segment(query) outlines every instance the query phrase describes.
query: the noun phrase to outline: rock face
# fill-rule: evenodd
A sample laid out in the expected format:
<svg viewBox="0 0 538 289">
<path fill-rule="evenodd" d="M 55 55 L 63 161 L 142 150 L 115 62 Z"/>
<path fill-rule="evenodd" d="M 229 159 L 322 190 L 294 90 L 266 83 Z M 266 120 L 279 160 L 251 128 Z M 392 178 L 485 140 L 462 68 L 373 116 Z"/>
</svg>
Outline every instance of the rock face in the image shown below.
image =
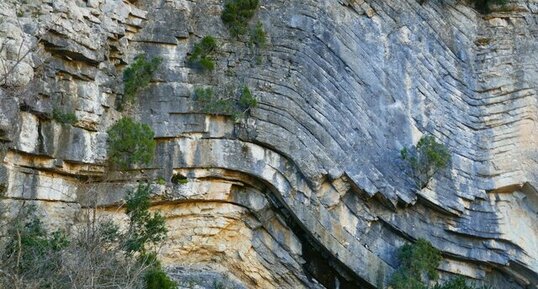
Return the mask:
<svg viewBox="0 0 538 289">
<path fill-rule="evenodd" d="M 166 215 L 170 232 L 161 256 L 183 288 L 211 288 L 222 285 L 237 288 L 385 288 L 397 264 L 395 252 L 405 242 L 424 237 L 443 253 L 442 275 L 458 274 L 500 288 L 538 288 L 538 0 L 515 0 L 485 16 L 478 13 L 468 4 L 458 1 L 370 0 L 263 0 L 253 22 L 260 21 L 269 35 L 267 48 L 255 51 L 246 41 L 230 37 L 220 18 L 224 1 L 148 0 L 131 1 L 109 0 L 49 0 L 29 1 L 5 0 L 0 5 L 0 189 L 11 207 L 26 199 L 38 204 L 50 223 L 64 226 L 74 223 L 86 197 L 97 195 L 105 213 L 114 214 L 126 189 L 139 179 L 164 177 L 167 185 L 155 185 L 155 208 Z M 153 164 L 140 170 L 109 174 L 106 169 L 107 129 L 123 115 L 130 115 L 152 126 L 159 144 Z M 450 167 L 436 176 L 425 189 L 416 191 L 399 158 L 400 148 L 416 143 L 423 134 L 431 134 L 448 146 L 452 156 Z M 236 124 L 229 117 L 205 115 L 193 97 L 194 88 L 201 86 L 219 87 L 249 85 L 259 103 L 248 118 Z M 121 113 L 117 109 L 122 96 L 122 71 L 140 53 L 164 59 L 149 88 L 141 92 L 135 106 Z M 219 43 L 215 73 L 202 73 L 186 64 L 186 56 L 201 36 L 213 35 Z M 54 109 L 74 112 L 78 119 L 73 125 L 57 123 L 51 116 Z M 171 177 L 180 174 L 189 180 L 188 184 L 172 184 Z"/>
</svg>

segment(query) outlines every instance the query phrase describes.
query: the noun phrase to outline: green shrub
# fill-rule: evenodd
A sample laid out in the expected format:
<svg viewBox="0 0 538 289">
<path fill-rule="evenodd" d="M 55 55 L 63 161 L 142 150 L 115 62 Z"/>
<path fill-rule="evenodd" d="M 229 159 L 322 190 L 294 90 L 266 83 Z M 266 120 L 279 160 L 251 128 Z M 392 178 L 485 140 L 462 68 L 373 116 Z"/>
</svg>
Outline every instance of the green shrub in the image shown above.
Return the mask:
<svg viewBox="0 0 538 289">
<path fill-rule="evenodd" d="M 126 203 L 126 212 L 129 217 L 129 229 L 125 243 L 125 248 L 127 252 L 138 252 L 145 253 L 147 244 L 154 245 L 164 240 L 167 233 L 164 217 L 158 213 L 150 213 L 149 210 L 151 204 L 150 199 L 151 188 L 149 184 L 139 184 L 136 190 L 132 190 L 128 192 Z"/>
<path fill-rule="evenodd" d="M 440 252 L 436 249 L 427 241 L 423 239 L 419 239 L 415 244 L 405 244 L 399 249 L 398 256 L 401 262 L 400 266 L 393 276 L 390 284 L 396 289 L 423 289 L 427 288 L 423 281 L 423 277 L 426 277 L 430 280 L 436 280 L 438 277 L 437 268 L 441 259 Z"/>
<path fill-rule="evenodd" d="M 154 133 L 148 125 L 139 123 L 128 117 L 124 117 L 111 127 L 108 131 L 108 150 L 109 160 L 112 166 L 122 169 L 128 169 L 134 165 L 149 164 L 153 159 L 156 144 L 154 138 Z"/>
<path fill-rule="evenodd" d="M 56 231 L 50 234 L 44 229 L 41 221 L 32 213 L 36 210 L 35 206 L 28 206 L 21 209 L 22 210 L 14 221 L 9 227 L 7 235 L 8 237 L 7 244 L 0 262 L 11 262 L 16 261 L 15 270 L 26 271 L 30 271 L 37 275 L 41 275 L 41 278 L 47 274 L 48 270 L 54 270 L 59 268 L 60 257 L 57 253 L 69 245 L 68 237 L 61 231 Z"/>
<path fill-rule="evenodd" d="M 65 112 L 61 110 L 58 108 L 54 108 L 52 114 L 53 119 L 58 122 L 60 123 L 67 124 L 71 124 L 71 125 L 77 122 L 77 118 L 75 114 L 72 112 Z"/>
<path fill-rule="evenodd" d="M 155 57 L 149 60 L 147 60 L 145 55 L 139 55 L 135 57 L 135 58 L 133 63 L 128 67 L 127 67 L 123 73 L 124 91 L 124 96 L 122 100 L 122 105 L 127 104 L 133 102 L 138 92 L 148 86 L 155 72 L 158 68 L 162 61 L 162 59 L 158 57 Z"/>
<path fill-rule="evenodd" d="M 0 183 L 0 198 L 4 197 L 6 192 L 7 192 L 7 185 L 3 183 Z"/>
<path fill-rule="evenodd" d="M 255 27 L 250 30 L 250 37 L 249 44 L 256 47 L 260 49 L 264 49 L 266 46 L 267 40 L 267 36 L 265 31 L 261 22 L 258 22 Z"/>
<path fill-rule="evenodd" d="M 241 90 L 241 92 L 239 100 L 239 104 L 240 108 L 244 111 L 253 108 L 257 107 L 258 102 L 257 101 L 257 100 L 252 94 L 248 86 L 243 86 Z"/>
<path fill-rule="evenodd" d="M 423 136 L 419 141 L 417 145 L 410 148 L 403 148 L 400 152 L 401 158 L 409 164 L 410 173 L 419 189 L 426 187 L 428 183 L 435 173 L 447 166 L 451 158 L 447 148 L 442 144 L 436 142 L 434 136 Z"/>
<path fill-rule="evenodd" d="M 398 252 L 398 256 L 401 262 L 399 267 L 393 275 L 390 284 L 394 289 L 428 289 L 427 281 L 434 281 L 438 279 L 438 273 L 436 269 L 439 265 L 441 258 L 440 252 L 431 245 L 431 243 L 423 239 L 419 239 L 415 244 L 406 244 L 401 247 Z M 437 283 L 431 289 L 492 289 L 485 286 L 479 287 L 469 286 L 463 277 L 459 276 L 441 284 Z"/>
<path fill-rule="evenodd" d="M 126 212 L 129 217 L 129 228 L 125 238 L 124 247 L 127 253 L 140 253 L 138 261 L 147 266 L 148 268 L 144 275 L 145 289 L 175 289 L 178 285 L 168 277 L 159 261 L 155 252 L 148 252 L 146 247 L 151 246 L 155 247 L 165 239 L 168 232 L 166 226 L 164 217 L 158 212 L 154 213 L 148 212 L 151 205 L 150 195 L 151 191 L 150 185 L 140 183 L 136 190 L 132 190 L 128 192 L 126 202 Z"/>
<path fill-rule="evenodd" d="M 187 60 L 190 65 L 201 68 L 203 70 L 211 71 L 215 69 L 215 63 L 211 55 L 216 51 L 217 47 L 217 43 L 215 39 L 211 36 L 205 36 L 201 41 L 194 46 Z"/>
<path fill-rule="evenodd" d="M 472 0 L 476 9 L 480 12 L 483 13 L 487 13 L 491 12 L 491 6 L 494 5 L 504 5 L 508 3 L 508 0 Z"/>
<path fill-rule="evenodd" d="M 174 184 L 178 185 L 183 185 L 188 183 L 188 178 L 180 174 L 176 174 L 172 176 L 171 182 Z"/>
<path fill-rule="evenodd" d="M 36 207 L 24 206 L 12 220 L 4 220 L 4 216 L 0 214 L 0 221 L 4 227 L 0 236 L 0 288 L 52 288 L 59 289 L 82 288 L 126 288 L 167 289 L 176 288 L 176 284 L 166 275 L 153 249 L 158 247 L 167 234 L 164 218 L 157 213 L 149 213 L 150 199 L 149 184 L 140 184 L 137 189 L 130 192 L 127 196 L 126 209 L 129 219 L 127 229 L 122 229 L 112 221 L 105 221 L 96 215 L 96 210 L 83 215 L 81 219 L 84 223 L 75 226 L 68 237 L 61 231 L 50 233 L 45 229 L 40 220 L 33 215 Z"/>
<path fill-rule="evenodd" d="M 194 92 L 194 100 L 198 101 L 202 106 L 202 111 L 205 113 L 215 115 L 232 115 L 234 108 L 234 100 L 231 98 L 220 98 L 216 96 L 212 88 L 196 88 Z"/>
<path fill-rule="evenodd" d="M 217 97 L 212 88 L 196 88 L 194 94 L 194 99 L 200 103 L 202 107 L 202 111 L 205 113 L 215 115 L 226 115 L 231 116 L 236 123 L 248 115 L 253 108 L 257 107 L 257 101 L 247 86 L 244 86 L 239 89 L 233 89 L 229 94 L 222 97 Z"/>
<path fill-rule="evenodd" d="M 149 269 L 146 273 L 144 277 L 145 281 L 145 289 L 177 289 L 177 283 L 170 279 L 161 267 L 157 266 L 158 267 L 153 267 Z"/>
<path fill-rule="evenodd" d="M 259 6 L 259 0 L 228 0 L 225 4 L 224 9 L 222 13 L 221 18 L 224 24 L 228 27 L 230 34 L 234 37 L 238 37 L 245 34 L 248 28 L 248 22 L 254 15 Z"/>
<path fill-rule="evenodd" d="M 463 277 L 459 276 L 457 277 L 452 279 L 442 285 L 438 284 L 437 284 L 432 288 L 435 289 L 491 289 L 491 287 L 485 286 L 476 286 L 468 285 Z"/>
<path fill-rule="evenodd" d="M 166 180 L 162 177 L 158 177 L 155 179 L 155 183 L 159 185 L 166 185 Z"/>
</svg>

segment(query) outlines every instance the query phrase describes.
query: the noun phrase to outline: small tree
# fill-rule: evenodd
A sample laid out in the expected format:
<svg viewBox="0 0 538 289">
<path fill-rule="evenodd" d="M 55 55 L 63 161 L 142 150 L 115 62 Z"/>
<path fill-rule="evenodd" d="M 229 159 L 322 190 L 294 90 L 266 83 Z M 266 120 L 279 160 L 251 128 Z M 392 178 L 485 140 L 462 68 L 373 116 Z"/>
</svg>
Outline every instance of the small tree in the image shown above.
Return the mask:
<svg viewBox="0 0 538 289">
<path fill-rule="evenodd" d="M 108 140 L 108 152 L 109 160 L 112 166 L 122 169 L 127 169 L 135 165 L 148 164 L 153 160 L 156 143 L 154 139 L 154 133 L 148 125 L 137 122 L 128 117 L 125 117 L 121 119 L 108 130 L 109 139 Z"/>
<path fill-rule="evenodd" d="M 406 161 L 409 167 L 410 173 L 419 189 L 426 187 L 431 178 L 440 170 L 446 167 L 450 161 L 451 158 L 447 148 L 442 144 L 436 142 L 434 136 L 423 136 L 419 141 L 417 145 L 409 148 L 403 148 L 400 152 L 401 158 Z"/>
<path fill-rule="evenodd" d="M 129 227 L 125 244 L 125 250 L 128 252 L 137 252 L 145 254 L 147 245 L 155 245 L 164 240 L 167 233 L 164 217 L 158 213 L 149 213 L 150 204 L 150 196 L 151 190 L 149 184 L 139 184 L 137 189 L 128 192 L 126 203 L 126 212 L 130 218 Z"/>
</svg>

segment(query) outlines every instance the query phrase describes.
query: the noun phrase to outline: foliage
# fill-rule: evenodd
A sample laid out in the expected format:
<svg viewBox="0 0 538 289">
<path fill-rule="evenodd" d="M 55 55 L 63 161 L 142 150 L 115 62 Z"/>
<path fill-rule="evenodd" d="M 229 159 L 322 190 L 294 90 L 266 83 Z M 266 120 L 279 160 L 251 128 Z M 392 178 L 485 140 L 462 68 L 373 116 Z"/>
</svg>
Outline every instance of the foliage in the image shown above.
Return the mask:
<svg viewBox="0 0 538 289">
<path fill-rule="evenodd" d="M 438 279 L 438 273 L 436 270 L 441 260 L 441 253 L 431 245 L 431 243 L 423 239 L 419 239 L 413 244 L 406 244 L 401 247 L 398 252 L 398 256 L 401 262 L 399 267 L 392 277 L 390 284 L 395 289 L 428 289 L 427 281 L 434 281 Z M 441 285 L 439 283 L 430 288 L 434 289 L 492 289 L 486 286 L 476 287 L 467 285 L 465 279 L 460 276 L 448 281 Z"/>
<path fill-rule="evenodd" d="M 56 277 L 56 274 L 51 274 L 51 272 L 56 272 L 60 267 L 61 261 L 59 253 L 70 244 L 66 236 L 62 231 L 57 231 L 50 234 L 44 229 L 40 220 L 31 213 L 35 212 L 35 207 L 31 206 L 22 207 L 18 215 L 6 223 L 4 229 L 6 234 L 0 237 L 2 248 L 0 256 L 0 287 L 8 285 L 7 288 L 21 282 L 21 280 L 35 288 L 64 288 Z"/>
<path fill-rule="evenodd" d="M 7 188 L 6 184 L 2 183 L 0 183 L 0 198 L 4 196 L 4 195 L 7 190 Z"/>
<path fill-rule="evenodd" d="M 402 264 L 393 276 L 391 283 L 395 289 L 424 289 L 427 287 L 423 282 L 423 277 L 428 277 L 429 280 L 436 280 L 438 277 L 437 268 L 441 259 L 440 252 L 436 249 L 427 241 L 423 239 L 419 239 L 416 243 L 403 245 L 399 250 L 398 255 Z"/>
<path fill-rule="evenodd" d="M 491 12 L 491 6 L 494 5 L 504 5 L 508 3 L 508 0 L 472 0 L 476 9 L 480 12 L 483 13 L 487 13 Z"/>
<path fill-rule="evenodd" d="M 147 249 L 145 245 L 155 245 L 160 242 L 166 237 L 167 231 L 164 217 L 158 213 L 149 213 L 150 204 L 150 197 L 151 189 L 149 184 L 139 184 L 136 190 L 132 190 L 128 192 L 126 203 L 126 212 L 129 217 L 129 227 L 124 249 L 129 253 L 136 252 L 145 253 Z"/>
<path fill-rule="evenodd" d="M 170 279 L 160 266 L 156 266 L 149 269 L 146 273 L 144 277 L 146 289 L 173 289 L 177 288 L 177 283 Z"/>
<path fill-rule="evenodd" d="M 81 215 L 82 223 L 73 228 L 70 239 L 60 231 L 49 234 L 39 219 L 30 214 L 36 210 L 31 206 L 21 211 L 13 220 L 8 222 L 6 234 L 0 234 L 0 284 L 0 288 L 11 288 L 28 289 L 47 288 L 51 289 L 92 288 L 172 289 L 177 286 L 166 274 L 157 258 L 157 254 L 147 244 L 155 248 L 166 236 L 165 218 L 156 213 L 150 213 L 149 185 L 143 183 L 127 195 L 126 211 L 129 217 L 129 229 L 121 230 L 119 226 L 113 222 L 96 218 L 95 211 Z M 131 247 L 134 243 L 138 247 Z"/>
<path fill-rule="evenodd" d="M 61 110 L 58 108 L 54 108 L 52 114 L 53 119 L 58 122 L 61 123 L 67 124 L 71 124 L 71 125 L 78 121 L 76 115 L 72 112 L 65 112 Z"/>
<path fill-rule="evenodd" d="M 35 211 L 35 208 L 32 206 L 26 209 L 29 210 L 23 214 L 31 217 L 20 220 L 15 220 L 14 226 L 9 229 L 7 234 L 13 237 L 7 244 L 5 253 L 9 255 L 17 254 L 17 265 L 19 269 L 24 271 L 33 266 L 33 263 L 38 262 L 38 264 L 41 259 L 48 258 L 51 252 L 58 251 L 66 247 L 69 243 L 66 236 L 62 231 L 58 231 L 48 234 L 44 229 L 40 220 L 34 216 L 30 216 L 30 212 Z"/>
<path fill-rule="evenodd" d="M 108 130 L 109 139 L 108 140 L 108 148 L 109 160 L 113 166 L 123 169 L 128 169 L 134 165 L 149 164 L 153 159 L 156 144 L 154 138 L 154 133 L 148 125 L 137 122 L 128 117 L 125 117 L 121 119 Z"/>
<path fill-rule="evenodd" d="M 162 177 L 159 176 L 159 177 L 155 179 L 155 183 L 159 185 L 166 185 L 166 180 Z"/>
<path fill-rule="evenodd" d="M 435 289 L 489 289 L 492 287 L 484 286 L 480 286 L 480 287 L 468 285 L 463 277 L 459 276 L 457 277 L 452 279 L 442 285 L 438 284 L 437 284 L 432 288 Z"/>
<path fill-rule="evenodd" d="M 247 116 L 250 111 L 257 106 L 257 100 L 253 95 L 247 86 L 243 86 L 237 90 L 237 88 L 231 89 L 231 92 L 223 93 L 224 97 L 217 97 L 212 88 L 195 88 L 194 99 L 202 105 L 202 110 L 204 113 L 216 115 L 228 115 L 232 117 L 236 123 Z"/>
<path fill-rule="evenodd" d="M 258 103 L 257 100 L 252 94 L 250 90 L 247 86 L 243 86 L 241 90 L 240 96 L 239 99 L 239 103 L 238 103 L 241 110 L 246 111 L 244 110 L 249 110 L 256 107 Z"/>
<path fill-rule="evenodd" d="M 172 178 L 171 180 L 173 184 L 179 184 L 183 185 L 188 183 L 188 179 L 184 176 L 180 174 L 175 174 Z"/>
<path fill-rule="evenodd" d="M 187 60 L 189 64 L 194 66 L 199 67 L 203 70 L 211 71 L 215 69 L 215 63 L 211 56 L 215 51 L 217 47 L 217 43 L 214 37 L 210 36 L 205 36 L 201 41 L 194 46 Z"/>
<path fill-rule="evenodd" d="M 155 72 L 158 68 L 162 61 L 162 59 L 158 57 L 155 57 L 149 60 L 147 60 L 145 55 L 142 54 L 135 57 L 134 62 L 123 72 L 124 92 L 124 96 L 122 104 L 132 103 L 134 99 L 138 92 L 148 86 Z"/>
<path fill-rule="evenodd" d="M 404 148 L 400 151 L 401 157 L 409 166 L 411 173 L 411 175 L 414 179 L 417 187 L 421 189 L 425 187 L 436 172 L 446 167 L 450 161 L 451 158 L 447 148 L 443 144 L 437 143 L 433 136 L 423 136 L 419 141 L 417 145 L 410 148 Z"/>
<path fill-rule="evenodd" d="M 144 184 L 140 183 L 136 190 L 129 191 L 127 195 L 126 206 L 126 212 L 129 217 L 129 227 L 125 241 L 124 247 L 127 253 L 131 254 L 135 252 L 140 253 L 139 262 L 148 266 L 148 270 L 144 274 L 145 289 L 172 289 L 178 285 L 167 276 L 158 260 L 155 252 L 148 252 L 148 245 L 155 246 L 164 240 L 168 232 L 165 223 L 164 217 L 159 213 L 150 213 L 149 209 L 151 205 L 150 198 L 151 189 L 149 184 Z"/>
<path fill-rule="evenodd" d="M 248 28 L 248 22 L 254 15 L 259 6 L 259 0 L 228 0 L 225 4 L 224 9 L 222 13 L 221 18 L 224 24 L 228 27 L 230 34 L 234 37 L 238 37 L 245 34 Z"/>
<path fill-rule="evenodd" d="M 266 46 L 267 40 L 267 36 L 262 23 L 261 22 L 257 22 L 256 26 L 250 30 L 250 37 L 249 44 L 256 47 L 260 49 L 264 49 Z"/>
</svg>

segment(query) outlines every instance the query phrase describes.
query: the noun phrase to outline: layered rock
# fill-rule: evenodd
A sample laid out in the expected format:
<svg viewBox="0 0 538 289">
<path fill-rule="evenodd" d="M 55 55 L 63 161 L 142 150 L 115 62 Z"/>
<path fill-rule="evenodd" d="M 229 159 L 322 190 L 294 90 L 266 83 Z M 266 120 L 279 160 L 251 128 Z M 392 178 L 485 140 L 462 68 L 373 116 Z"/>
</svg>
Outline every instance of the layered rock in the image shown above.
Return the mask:
<svg viewBox="0 0 538 289">
<path fill-rule="evenodd" d="M 28 199 L 40 204 L 53 223 L 72 223 L 90 186 L 104 177 L 115 185 L 91 190 L 101 196 L 104 212 L 118 205 L 125 188 L 144 176 L 169 179 L 179 173 L 191 180 L 187 185 L 168 184 L 157 189 L 155 207 L 166 214 L 171 233 L 161 255 L 176 277 L 201 276 L 247 288 L 384 288 L 397 264 L 395 249 L 411 239 L 426 238 L 443 253 L 441 272 L 459 274 L 503 288 L 535 288 L 538 283 L 538 176 L 537 131 L 538 1 L 517 1 L 484 17 L 467 4 L 454 1 L 429 1 L 422 5 L 415 1 L 263 1 L 254 21 L 260 20 L 268 33 L 269 46 L 261 52 L 251 50 L 245 41 L 232 39 L 220 19 L 223 1 L 138 1 L 134 4 L 117 0 L 41 1 L 24 4 L 14 1 L 0 2 L 0 70 L 10 72 L 0 91 L 0 139 L 2 143 L 0 177 L 9 201 Z M 105 168 L 107 128 L 123 114 L 116 109 L 122 95 L 121 72 L 141 52 L 164 60 L 150 87 L 140 94 L 136 107 L 128 112 L 155 129 L 158 147 L 154 164 L 140 171 L 125 172 L 110 180 Z M 447 145 L 453 158 L 449 169 L 437 175 L 427 188 L 417 191 L 399 159 L 399 150 L 416 142 L 424 134 L 431 134 Z M 195 87 L 203 85 L 219 86 L 247 84 L 260 101 L 249 118 L 237 124 L 227 117 L 206 116 L 192 96 Z M 202 74 L 188 66 L 185 59 L 193 44 L 206 35 L 214 35 L 219 43 L 216 73 Z M 50 117 L 54 107 L 74 112 L 79 120 L 73 125 L 59 124 Z M 318 259 L 326 260 L 329 268 L 322 268 Z"/>
</svg>

